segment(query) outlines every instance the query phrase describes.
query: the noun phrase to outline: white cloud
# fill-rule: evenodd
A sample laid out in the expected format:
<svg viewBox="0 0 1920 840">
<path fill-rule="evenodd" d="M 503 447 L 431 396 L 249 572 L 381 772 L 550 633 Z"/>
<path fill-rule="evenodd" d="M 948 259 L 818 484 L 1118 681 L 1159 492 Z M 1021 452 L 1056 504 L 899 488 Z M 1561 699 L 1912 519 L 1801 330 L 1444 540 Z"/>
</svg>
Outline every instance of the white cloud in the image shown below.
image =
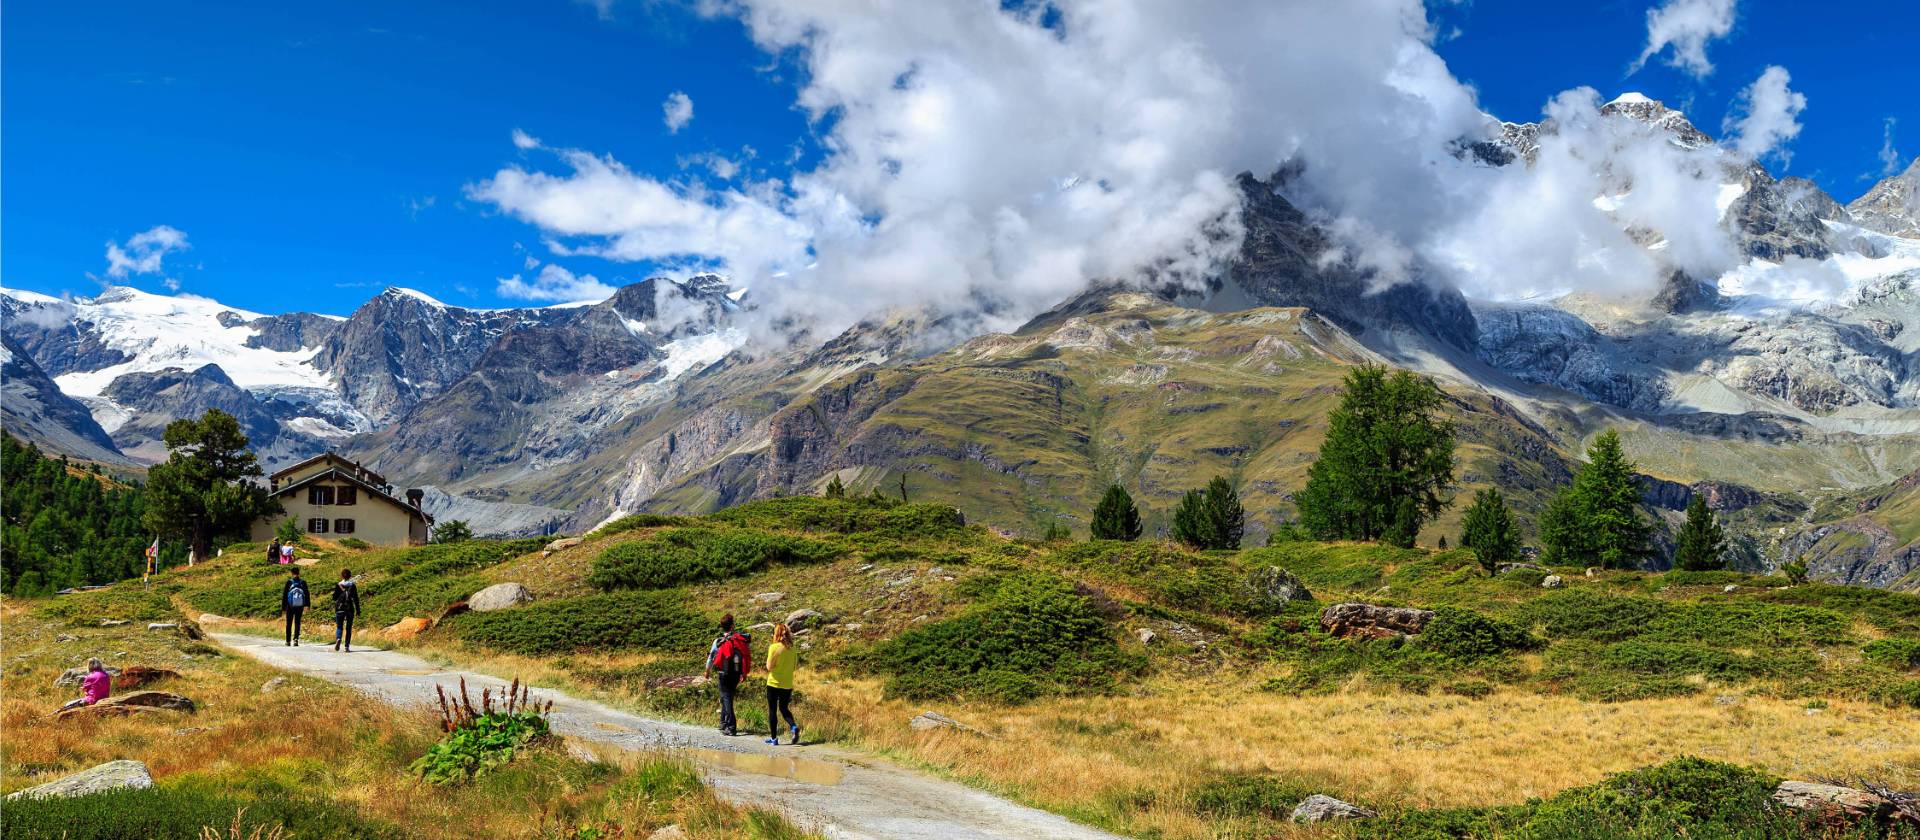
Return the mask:
<svg viewBox="0 0 1920 840">
<path fill-rule="evenodd" d="M 668 96 L 662 105 L 663 119 L 665 124 L 671 133 L 676 133 L 693 119 L 693 103 L 691 99 L 686 93 L 677 91 Z"/>
<path fill-rule="evenodd" d="M 516 127 L 511 134 L 513 145 L 519 149 L 524 150 L 539 149 L 542 145 L 541 140 Z"/>
<path fill-rule="evenodd" d="M 612 296 L 617 289 L 600 281 L 591 274 L 576 275 L 559 265 L 546 264 L 531 282 L 526 281 L 518 274 L 498 280 L 496 292 L 506 298 L 536 301 L 569 302 L 589 300 L 600 301 Z"/>
<path fill-rule="evenodd" d="M 1790 75 L 1782 66 L 1768 66 L 1758 79 L 1739 93 L 1723 124 L 1723 130 L 1730 132 L 1734 150 L 1754 160 L 1772 154 L 1784 164 L 1790 162 L 1791 153 L 1783 146 L 1801 131 L 1798 117 L 1808 104 L 1805 95 L 1789 89 Z"/>
<path fill-rule="evenodd" d="M 1708 75 L 1715 69 L 1705 53 L 1708 42 L 1730 35 L 1734 24 L 1736 0 L 1668 0 L 1662 5 L 1646 12 L 1648 39 L 1645 47 L 1631 67 L 1635 73 L 1651 58 L 1671 48 L 1665 62 L 1700 79 Z"/>
<path fill-rule="evenodd" d="M 190 248 L 186 233 L 167 225 L 158 225 L 128 239 L 125 244 L 110 242 L 106 245 L 107 277 L 117 279 L 132 275 L 161 273 L 165 255 Z"/>
<path fill-rule="evenodd" d="M 1896 117 L 1885 117 L 1883 131 L 1883 144 L 1878 154 L 1878 158 L 1881 164 L 1880 176 L 1884 178 L 1891 176 L 1899 172 L 1905 160 L 1894 144 L 1894 128 L 1897 123 Z"/>
</svg>

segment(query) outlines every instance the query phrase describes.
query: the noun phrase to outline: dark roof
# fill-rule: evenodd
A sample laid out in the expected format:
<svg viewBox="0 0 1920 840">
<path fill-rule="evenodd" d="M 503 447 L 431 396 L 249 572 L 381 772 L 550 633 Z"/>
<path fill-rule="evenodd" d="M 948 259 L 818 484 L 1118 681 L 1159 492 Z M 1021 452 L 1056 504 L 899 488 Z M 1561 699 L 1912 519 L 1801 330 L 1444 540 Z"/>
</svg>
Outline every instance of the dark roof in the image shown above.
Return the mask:
<svg viewBox="0 0 1920 840">
<path fill-rule="evenodd" d="M 422 518 L 430 525 L 434 522 L 434 518 L 422 509 L 406 503 L 387 492 L 382 488 L 339 468 L 333 468 L 313 475 L 270 492 L 270 496 L 281 496 L 324 478 L 331 478 L 348 481 L 362 488 L 370 495 L 386 501 Z"/>
<path fill-rule="evenodd" d="M 282 477 L 316 463 L 329 460 L 365 473 L 374 484 L 381 485 L 388 484 L 384 476 L 358 463 L 347 459 L 332 452 L 326 452 L 293 464 L 271 474 L 268 478 L 273 481 L 277 481 Z"/>
</svg>

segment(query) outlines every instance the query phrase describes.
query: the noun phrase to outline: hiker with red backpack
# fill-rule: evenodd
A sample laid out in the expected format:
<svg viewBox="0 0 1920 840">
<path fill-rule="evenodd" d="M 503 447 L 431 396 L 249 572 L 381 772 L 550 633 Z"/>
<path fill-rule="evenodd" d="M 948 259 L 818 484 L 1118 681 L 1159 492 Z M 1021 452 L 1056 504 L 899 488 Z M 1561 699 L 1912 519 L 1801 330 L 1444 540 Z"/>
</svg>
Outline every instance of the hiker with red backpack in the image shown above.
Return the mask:
<svg viewBox="0 0 1920 840">
<path fill-rule="evenodd" d="M 721 632 L 710 647 L 706 669 L 709 674 L 717 673 L 721 699 L 719 732 L 729 736 L 738 734 L 734 706 L 735 695 L 741 682 L 752 671 L 751 636 L 734 630 L 734 617 L 730 613 L 723 616 L 720 623 Z"/>
</svg>

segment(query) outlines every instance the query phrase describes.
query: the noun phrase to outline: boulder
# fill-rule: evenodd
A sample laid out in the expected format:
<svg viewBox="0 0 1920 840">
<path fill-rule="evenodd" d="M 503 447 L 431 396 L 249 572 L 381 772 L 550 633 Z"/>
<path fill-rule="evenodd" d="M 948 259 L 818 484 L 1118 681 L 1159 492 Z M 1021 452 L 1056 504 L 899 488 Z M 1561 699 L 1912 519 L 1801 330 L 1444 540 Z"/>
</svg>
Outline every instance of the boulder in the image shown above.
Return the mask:
<svg viewBox="0 0 1920 840">
<path fill-rule="evenodd" d="M 1386 638 L 1420 633 L 1434 615 L 1434 611 L 1411 608 L 1386 607 L 1353 602 L 1332 605 L 1322 612 L 1320 626 L 1331 635 L 1343 638 Z"/>
<path fill-rule="evenodd" d="M 62 719 L 83 716 L 113 716 L 164 710 L 191 712 L 195 710 L 194 702 L 183 696 L 162 691 L 144 690 L 109 697 L 93 705 L 70 708 L 56 713 L 56 717 Z"/>
<path fill-rule="evenodd" d="M 277 676 L 265 682 L 260 689 L 260 694 L 270 694 L 283 687 L 289 682 L 288 678 L 284 676 Z"/>
<path fill-rule="evenodd" d="M 176 671 L 136 665 L 127 668 L 118 676 L 113 679 L 112 683 L 114 690 L 127 690 L 136 689 L 163 679 L 176 678 L 180 676 Z"/>
<path fill-rule="evenodd" d="M 927 731 L 950 730 L 985 736 L 985 732 L 957 721 L 940 713 L 928 710 L 916 716 L 909 721 L 910 728 L 915 731 Z"/>
<path fill-rule="evenodd" d="M 131 621 L 119 619 L 105 619 L 100 622 L 98 626 L 105 627 L 114 627 L 127 625 Z"/>
<path fill-rule="evenodd" d="M 691 836 L 685 829 L 675 822 L 649 833 L 647 840 L 685 840 Z"/>
<path fill-rule="evenodd" d="M 1520 562 L 1510 562 L 1508 563 L 1499 563 L 1496 569 L 1496 574 L 1504 574 L 1523 569 L 1544 572 L 1550 571 L 1542 566 L 1534 563 Z"/>
<path fill-rule="evenodd" d="M 139 789 L 153 787 L 153 779 L 147 766 L 143 762 L 131 760 L 118 760 L 105 763 L 55 781 L 18 791 L 7 796 L 8 800 L 27 798 L 34 799 L 81 796 L 121 789 Z"/>
<path fill-rule="evenodd" d="M 1562 578 L 1559 575 L 1549 574 L 1541 581 L 1540 587 L 1546 589 L 1559 589 L 1563 584 Z"/>
<path fill-rule="evenodd" d="M 1732 593 L 1737 591 L 1739 587 L 1737 584 L 1729 584 L 1723 587 L 1723 593 Z"/>
<path fill-rule="evenodd" d="M 1364 808 L 1321 794 L 1315 794 L 1302 801 L 1293 811 L 1290 818 L 1297 823 L 1316 823 L 1331 820 L 1344 820 L 1370 818 L 1377 816 L 1377 812 Z"/>
<path fill-rule="evenodd" d="M 1268 566 L 1251 571 L 1245 581 L 1245 587 L 1253 600 L 1270 611 L 1277 612 L 1293 601 L 1311 600 L 1312 596 L 1306 586 L 1291 572 L 1276 566 Z"/>
<path fill-rule="evenodd" d="M 778 592 L 763 592 L 753 596 L 750 600 L 754 605 L 770 605 L 778 602 L 784 599 L 784 593 Z"/>
<path fill-rule="evenodd" d="M 709 677 L 697 674 L 658 677 L 647 680 L 645 685 L 648 690 L 669 689 L 679 689 L 703 685 L 710 681 Z"/>
<path fill-rule="evenodd" d="M 1893 813 L 1895 805 L 1887 799 L 1870 792 L 1843 786 L 1801 781 L 1782 781 L 1770 797 L 1773 802 L 1789 809 L 1857 818 L 1883 819 Z"/>
<path fill-rule="evenodd" d="M 66 669 L 54 682 L 54 687 L 76 687 L 81 686 L 88 672 L 88 668 L 82 666 Z M 116 680 L 123 670 L 112 666 L 106 666 L 105 670 Z"/>
<path fill-rule="evenodd" d="M 172 630 L 177 629 L 181 626 L 177 623 L 171 622 L 156 622 L 147 624 L 147 630 Z"/>
<path fill-rule="evenodd" d="M 533 595 L 525 586 L 516 582 L 507 582 L 489 586 L 475 593 L 466 600 L 468 609 L 475 612 L 488 612 L 512 608 L 534 601 Z"/>
<path fill-rule="evenodd" d="M 815 610 L 802 608 L 794 611 L 786 616 L 785 622 L 791 630 L 799 630 L 812 624 L 817 623 L 826 618 L 823 614 Z"/>
<path fill-rule="evenodd" d="M 429 629 L 432 625 L 431 620 L 425 618 L 407 617 L 386 628 L 381 631 L 384 636 L 395 639 L 416 637 Z"/>
<path fill-rule="evenodd" d="M 1134 629 L 1134 636 L 1144 645 L 1151 645 L 1157 638 L 1157 634 L 1151 629 L 1143 627 Z"/>
<path fill-rule="evenodd" d="M 555 552 L 579 545 L 584 539 L 580 537 L 569 537 L 554 540 L 546 545 L 544 551 Z"/>
<path fill-rule="evenodd" d="M 770 633 L 773 629 L 775 625 L 771 622 L 762 622 L 747 626 L 746 630 L 749 634 L 756 633 Z"/>
<path fill-rule="evenodd" d="M 202 613 L 197 617 L 197 622 L 202 625 L 214 625 L 234 623 L 234 619 L 229 618 L 210 613 Z"/>
</svg>

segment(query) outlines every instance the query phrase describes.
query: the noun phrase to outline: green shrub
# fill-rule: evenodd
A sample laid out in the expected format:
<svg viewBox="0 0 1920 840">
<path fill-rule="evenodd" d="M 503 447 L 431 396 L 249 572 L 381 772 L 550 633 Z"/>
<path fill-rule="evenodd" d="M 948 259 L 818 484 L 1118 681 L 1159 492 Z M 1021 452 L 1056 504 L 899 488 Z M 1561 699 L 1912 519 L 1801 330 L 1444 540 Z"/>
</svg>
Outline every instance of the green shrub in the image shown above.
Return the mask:
<svg viewBox="0 0 1920 840">
<path fill-rule="evenodd" d="M 1154 603 L 1168 607 L 1197 610 L 1218 615 L 1260 616 L 1273 615 L 1277 607 L 1262 599 L 1249 583 L 1248 568 L 1228 557 L 1187 551 L 1168 543 L 1146 542 L 1097 541 L 1064 546 L 1049 556 L 1050 561 L 1146 592 Z"/>
<path fill-rule="evenodd" d="M 1215 819 L 1262 817 L 1273 820 L 1285 820 L 1302 800 L 1320 791 L 1316 788 L 1267 775 L 1235 773 L 1216 776 L 1201 783 L 1190 794 L 1191 805 L 1196 814 Z"/>
<path fill-rule="evenodd" d="M 839 547 L 812 540 L 743 529 L 681 528 L 661 532 L 640 540 L 618 544 L 605 550 L 593 563 L 588 581 L 600 590 L 664 588 L 689 583 L 730 579 L 757 572 L 771 564 L 799 564 L 828 560 L 842 553 Z"/>
<path fill-rule="evenodd" d="M 1144 658 L 1124 652 L 1115 641 L 1113 631 L 1092 598 L 1058 577 L 1027 571 L 990 581 L 985 592 L 969 611 L 957 617 L 921 626 L 878 644 L 850 660 L 862 668 L 886 674 L 888 695 L 917 699 L 975 696 L 1011 703 L 1029 700 L 1043 695 L 1107 691 L 1144 668 Z"/>
<path fill-rule="evenodd" d="M 1586 591 L 1575 590 L 1552 593 L 1523 604 L 1518 613 L 1526 623 L 1539 625 L 1550 637 L 1616 641 L 1643 635 L 1666 641 L 1696 641 L 1722 647 L 1797 644 L 1839 644 L 1851 639 L 1847 617 L 1832 609 L 1748 600 L 1729 601 L 1669 602 L 1641 596 L 1608 595 Z"/>
<path fill-rule="evenodd" d="M 1511 651 L 1532 649 L 1540 642 L 1519 625 L 1457 607 L 1441 606 L 1435 609 L 1435 615 L 1418 637 L 1419 644 L 1441 655 L 1462 660 L 1476 660 L 1500 655 Z"/>
<path fill-rule="evenodd" d="M 1803 584 L 1789 588 L 1758 593 L 1756 599 L 1763 602 L 1822 607 L 1862 617 L 1885 632 L 1908 636 L 1920 635 L 1920 595 L 1866 587 L 1824 584 Z"/>
<path fill-rule="evenodd" d="M 77 626 L 96 626 L 103 618 L 140 622 L 171 620 L 179 616 L 168 596 L 175 588 L 170 586 L 141 587 L 137 581 L 112 585 L 105 589 L 80 592 L 52 599 L 40 610 L 41 614 Z"/>
<path fill-rule="evenodd" d="M 465 721 L 448 733 L 410 766 L 411 770 L 434 784 L 461 783 L 485 774 L 511 761 L 517 752 L 550 736 L 548 721 L 543 713 L 526 711 L 508 712 L 498 711 L 483 714 Z"/>
<path fill-rule="evenodd" d="M 1868 661 L 1883 664 L 1896 669 L 1907 669 L 1920 668 L 1920 640 L 1896 638 L 1888 638 L 1871 641 L 1862 648 L 1863 655 Z"/>
<path fill-rule="evenodd" d="M 203 827 L 229 828 L 242 808 L 246 809 L 241 821 L 244 832 L 283 826 L 291 837 L 398 838 L 406 836 L 398 827 L 363 818 L 350 806 L 295 791 L 279 791 L 267 796 L 235 796 L 225 784 L 192 775 L 170 779 L 153 788 L 116 790 L 79 797 L 12 800 L 0 812 L 0 833 L 12 840 L 126 840 L 133 838 L 199 838 Z"/>
<path fill-rule="evenodd" d="M 704 636 L 712 622 L 685 607 L 683 593 L 669 591 L 611 593 L 532 603 L 512 610 L 457 615 L 449 624 L 462 639 L 516 653 L 537 655 L 586 650 L 638 649 L 696 651 L 703 648 Z"/>
<path fill-rule="evenodd" d="M 1920 680 L 1904 680 L 1880 685 L 1868 691 L 1871 697 L 1891 706 L 1920 708 Z"/>
<path fill-rule="evenodd" d="M 345 537 L 336 541 L 340 546 L 358 551 L 371 549 L 372 545 L 363 540 L 353 537 Z"/>
<path fill-rule="evenodd" d="M 1539 597 L 1523 605 L 1519 613 L 1527 623 L 1540 626 L 1547 635 L 1552 637 L 1612 641 L 1628 638 L 1644 631 L 1650 622 L 1664 613 L 1667 606 L 1653 598 L 1607 595 L 1581 590 L 1565 590 Z"/>
<path fill-rule="evenodd" d="M 846 534 L 867 533 L 900 540 L 946 539 L 965 528 L 965 519 L 959 510 L 948 505 L 925 503 L 902 503 L 893 499 L 868 497 L 842 499 L 796 496 L 750 502 L 717 512 L 707 517 L 710 521 L 744 527 L 767 529 L 785 529 Z"/>
</svg>

